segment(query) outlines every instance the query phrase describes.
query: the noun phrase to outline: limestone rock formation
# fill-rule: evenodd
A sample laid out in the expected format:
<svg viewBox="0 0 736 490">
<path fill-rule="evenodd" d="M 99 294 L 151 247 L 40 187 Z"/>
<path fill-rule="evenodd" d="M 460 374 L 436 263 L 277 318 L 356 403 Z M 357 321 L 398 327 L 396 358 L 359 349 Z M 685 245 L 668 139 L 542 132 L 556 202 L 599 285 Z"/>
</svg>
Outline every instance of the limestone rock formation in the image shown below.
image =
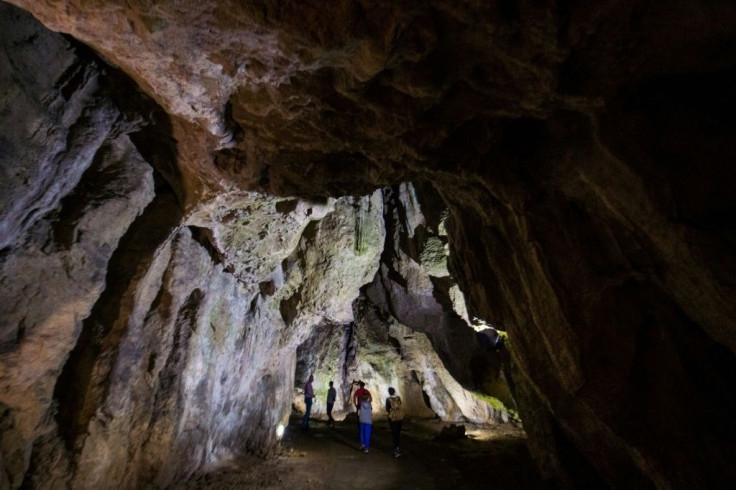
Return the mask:
<svg viewBox="0 0 736 490">
<path fill-rule="evenodd" d="M 446 421 L 467 420 L 478 423 L 494 423 L 510 417 L 500 401 L 515 409 L 503 372 L 501 356 L 477 341 L 475 329 L 455 311 L 464 311 L 464 303 L 455 304 L 451 290 L 456 287 L 447 269 L 448 250 L 442 220 L 447 214 L 444 204 L 429 186 L 418 190 L 410 183 L 383 192 L 385 222 L 388 230 L 378 272 L 372 282 L 365 287 L 365 295 L 354 303 L 354 322 L 346 325 L 326 325 L 314 330 L 298 351 L 296 378 L 303 384 L 314 373 L 318 387 L 312 411 L 317 415 L 324 415 L 327 384 L 331 379 L 340 393 L 334 409 L 339 417 L 352 410 L 350 396 L 355 381 L 362 380 L 374 396 L 374 412 L 382 413 L 388 387 L 393 386 L 404 395 L 406 414 L 417 416 L 435 416 Z M 499 412 L 482 397 L 462 387 L 458 380 L 466 386 L 496 397 Z M 293 402 L 303 412 L 302 395 L 298 391 Z"/>
<path fill-rule="evenodd" d="M 117 73 L 105 73 L 86 54 L 59 36 L 42 29 L 24 13 L 2 5 L 6 30 L 15 34 L 4 46 L 7 119 L 14 131 L 3 132 L 3 172 L 9 176 L 3 202 L 4 245 L 0 273 L 2 284 L 2 463 L 3 487 L 15 488 L 23 484 L 41 488 L 137 487 L 143 481 L 163 486 L 244 451 L 267 454 L 277 445 L 276 428 L 289 415 L 296 348 L 317 323 L 352 321 L 352 301 L 375 274 L 384 239 L 383 209 L 381 192 L 361 198 L 322 199 L 318 201 L 278 198 L 235 189 L 182 212 L 175 191 L 181 184 L 162 157 L 170 153 L 167 140 L 156 142 L 157 123 L 139 112 L 148 102 L 131 100 L 121 107 L 108 89 L 125 83 Z M 34 69 L 48 78 L 23 80 Z M 37 59 L 35 69 L 25 66 L 41 53 L 50 57 Z M 35 43 L 45 48 L 29 53 Z"/>
<path fill-rule="evenodd" d="M 302 387 L 311 373 L 315 376 L 315 399 L 312 409 L 314 415 L 326 419 L 326 395 L 329 381 L 333 381 L 338 393 L 332 416 L 338 420 L 355 411 L 351 397 L 357 381 L 362 381 L 373 396 L 373 416 L 386 416 L 385 405 L 389 387 L 394 387 L 402 397 L 404 413 L 409 417 L 437 417 L 444 421 L 468 421 L 487 424 L 508 421 L 508 412 L 499 412 L 483 397 L 464 388 L 453 377 L 443 363 L 425 334 L 398 323 L 394 318 L 384 316 L 380 310 L 366 298 L 361 298 L 353 304 L 356 310 L 354 323 L 342 326 L 325 325 L 314 330 L 298 351 L 296 375 Z M 303 394 L 297 390 L 293 403 L 299 411 L 304 412 Z"/>
<path fill-rule="evenodd" d="M 2 453 L 3 469 L 0 482 L 10 487 L 18 487 L 28 466 L 33 444 L 49 436 L 53 426 L 53 396 L 56 380 L 88 317 L 106 285 L 106 274 L 114 253 L 139 217 L 154 199 L 154 179 L 152 169 L 142 158 L 126 134 L 132 127 L 122 120 L 120 112 L 100 93 L 98 69 L 78 57 L 71 45 L 59 36 L 39 28 L 28 15 L 2 5 L 2 30 L 7 33 L 2 51 L 3 113 L 2 161 L 3 177 L 1 292 L 2 344 L 1 384 L 3 420 Z"/>
<path fill-rule="evenodd" d="M 487 376 L 498 377 L 500 373 L 500 359 L 479 342 L 468 318 L 463 295 L 457 293 L 457 285 L 447 270 L 449 254 L 448 238 L 444 228 L 448 210 L 431 186 L 416 187 L 411 184 L 404 184 L 388 192 L 386 220 L 389 232 L 378 276 L 366 289 L 366 295 L 388 315 L 417 331 L 426 333 L 445 364 L 456 379 L 468 386 L 484 386 Z M 483 367 L 482 372 L 472 370 L 473 365 Z M 494 373 L 485 373 L 491 365 L 495 365 Z"/>
<path fill-rule="evenodd" d="M 459 360 L 468 350 L 466 322 L 474 317 L 508 331 L 515 399 L 544 476 L 568 487 L 661 488 L 731 488 L 736 478 L 730 459 L 736 404 L 736 301 L 733 221 L 735 169 L 736 6 L 731 0 L 662 2 L 367 2 L 241 1 L 131 2 L 66 0 L 11 0 L 60 36 L 43 29 L 18 9 L 2 3 L 0 238 L 0 410 L 3 486 L 96 486 L 105 467 L 122 487 L 146 481 L 164 484 L 229 453 L 239 444 L 266 452 L 277 443 L 272 427 L 286 416 L 292 398 L 296 351 L 317 326 L 350 324 L 357 290 L 376 279 L 364 292 L 398 336 L 398 325 L 423 330 L 448 370 L 467 386 L 478 374 Z M 417 232 L 416 222 L 385 222 L 385 234 L 403 253 L 383 248 L 384 226 L 376 188 L 406 183 L 432 187 L 448 213 L 441 232 L 437 214 Z M 386 200 L 389 217 L 408 218 L 409 199 Z M 435 258 L 448 245 L 447 274 Z M 416 288 L 416 297 L 401 290 L 402 282 Z M 254 368 L 241 372 L 244 355 Z"/>
</svg>

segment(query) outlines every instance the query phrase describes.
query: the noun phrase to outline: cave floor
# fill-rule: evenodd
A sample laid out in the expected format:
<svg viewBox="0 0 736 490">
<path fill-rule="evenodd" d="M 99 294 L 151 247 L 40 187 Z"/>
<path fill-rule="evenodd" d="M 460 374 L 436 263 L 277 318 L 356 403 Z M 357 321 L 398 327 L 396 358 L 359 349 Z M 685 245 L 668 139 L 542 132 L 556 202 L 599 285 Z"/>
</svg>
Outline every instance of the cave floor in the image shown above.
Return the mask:
<svg viewBox="0 0 736 490">
<path fill-rule="evenodd" d="M 323 421 L 312 420 L 307 433 L 299 429 L 299 417 L 292 417 L 284 435 L 281 455 L 266 460 L 254 457 L 247 457 L 174 487 L 184 489 L 202 488 L 233 489 L 253 488 L 340 489 L 484 489 L 493 488 L 510 490 L 540 488 L 542 483 L 525 446 L 525 436 L 521 429 L 512 424 L 489 427 L 465 424 L 468 436 L 464 439 L 434 440 L 441 428 L 450 424 L 432 420 L 405 421 L 402 437 L 402 457 L 393 457 L 390 431 L 386 420 L 374 420 L 370 452 L 366 454 L 360 452 L 357 424 L 354 418 L 338 423 L 331 429 Z"/>
</svg>

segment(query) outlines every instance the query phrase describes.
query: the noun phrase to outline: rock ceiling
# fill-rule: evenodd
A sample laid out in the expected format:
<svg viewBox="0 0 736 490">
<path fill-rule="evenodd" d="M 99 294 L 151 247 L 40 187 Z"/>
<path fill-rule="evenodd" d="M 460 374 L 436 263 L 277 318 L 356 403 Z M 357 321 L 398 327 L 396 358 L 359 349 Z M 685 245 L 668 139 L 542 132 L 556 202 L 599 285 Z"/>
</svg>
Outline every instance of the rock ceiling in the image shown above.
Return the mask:
<svg viewBox="0 0 736 490">
<path fill-rule="evenodd" d="M 437 307 L 459 286 L 466 298 L 468 313 L 509 329 L 518 406 L 542 473 L 568 487 L 605 484 L 620 488 L 716 488 L 736 481 L 729 448 L 734 439 L 736 320 L 734 197 L 736 149 L 736 5 L 731 1 L 624 2 L 402 1 L 159 1 L 11 0 L 51 30 L 70 35 L 105 61 L 92 63 L 47 31 L 40 34 L 5 7 L 9 47 L 5 48 L 3 158 L 16 166 L 3 174 L 2 254 L 3 314 L 2 402 L 4 483 L 41 485 L 27 468 L 54 460 L 47 481 L 95 485 L 108 476 L 133 487 L 137 481 L 169 482 L 214 459 L 229 457 L 240 440 L 251 450 L 274 447 L 270 426 L 283 418 L 293 384 L 294 349 L 309 338 L 309 325 L 350 320 L 349 294 L 376 278 L 364 292 L 405 324 L 417 329 L 421 313 L 438 312 L 440 319 L 425 328 L 434 345 L 452 345 L 451 322 Z M 409 181 L 416 183 L 422 209 L 447 208 L 442 235 L 433 215 L 413 230 L 382 222 L 382 206 L 409 224 L 406 197 L 393 209 L 376 189 Z M 427 245 L 444 240 L 452 251 L 447 266 L 457 285 L 412 270 Z M 329 243 L 345 229 L 364 231 L 368 241 Z M 352 275 L 339 268 L 345 249 L 362 258 Z M 95 463 L 98 453 L 128 465 L 106 470 Z M 242 384 L 229 375 L 243 356 L 255 359 L 250 370 L 234 369 Z M 81 373 L 80 392 L 59 393 Z M 254 391 L 265 401 L 257 407 L 244 401 Z M 380 250 L 383 236 L 402 253 Z M 260 259 L 237 258 L 244 248 Z M 406 298 L 407 284 L 423 285 Z M 413 311 L 432 297 L 431 308 Z M 23 371 L 33 359 L 39 371 Z M 256 326 L 273 325 L 272 336 Z M 68 433 L 53 435 L 66 422 Z"/>
<path fill-rule="evenodd" d="M 131 76 L 173 119 L 183 167 L 197 174 L 184 180 L 194 188 L 200 179 L 215 187 L 222 179 L 249 187 L 262 186 L 275 193 L 327 194 L 364 193 L 375 187 L 430 171 L 459 170 L 492 176 L 498 164 L 489 155 L 500 153 L 504 134 L 520 121 L 536 121 L 567 113 L 585 118 L 594 116 L 621 87 L 673 73 L 711 71 L 732 66 L 733 5 L 725 1 L 717 8 L 702 8 L 695 2 L 681 2 L 676 6 L 660 7 L 634 2 L 598 2 L 593 6 L 548 6 L 527 2 L 396 2 L 332 1 L 328 8 L 318 2 L 175 1 L 171 2 L 72 1 L 11 1 L 30 11 L 49 28 L 73 35 Z"/>
</svg>

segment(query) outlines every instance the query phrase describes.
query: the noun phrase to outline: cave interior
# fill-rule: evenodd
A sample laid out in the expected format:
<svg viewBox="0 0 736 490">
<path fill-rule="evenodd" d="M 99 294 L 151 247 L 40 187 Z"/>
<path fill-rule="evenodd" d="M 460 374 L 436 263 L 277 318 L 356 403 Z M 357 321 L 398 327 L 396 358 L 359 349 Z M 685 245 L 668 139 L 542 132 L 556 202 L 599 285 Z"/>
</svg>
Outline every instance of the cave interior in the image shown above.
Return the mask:
<svg viewBox="0 0 736 490">
<path fill-rule="evenodd" d="M 736 3 L 726 0 L 553 2 L 515 1 L 221 1 L 12 0 L 0 3 L 0 190 L 0 488 L 154 488 L 174 486 L 244 454 L 270 458 L 280 453 L 282 429 L 304 407 L 302 388 L 311 374 L 316 378 L 313 417 L 325 419 L 327 381 L 339 389 L 334 412 L 339 421 L 351 416 L 353 382 L 363 379 L 380 409 L 390 385 L 400 392 L 408 418 L 523 428 L 528 452 L 546 488 L 736 488 L 736 356 Z"/>
</svg>

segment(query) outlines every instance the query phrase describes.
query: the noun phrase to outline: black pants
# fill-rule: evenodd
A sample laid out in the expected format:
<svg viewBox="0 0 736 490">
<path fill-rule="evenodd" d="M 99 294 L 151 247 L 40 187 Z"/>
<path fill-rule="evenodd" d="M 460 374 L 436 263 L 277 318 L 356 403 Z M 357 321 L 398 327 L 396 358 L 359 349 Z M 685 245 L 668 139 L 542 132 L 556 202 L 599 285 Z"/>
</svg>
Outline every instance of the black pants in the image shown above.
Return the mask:
<svg viewBox="0 0 736 490">
<path fill-rule="evenodd" d="M 393 441 L 393 446 L 396 451 L 400 446 L 400 434 L 402 427 L 402 421 L 390 421 L 390 425 Z"/>
<path fill-rule="evenodd" d="M 329 424 L 333 424 L 334 422 L 334 420 L 331 414 L 334 406 L 334 403 L 327 403 L 327 408 L 328 422 Z"/>
</svg>

